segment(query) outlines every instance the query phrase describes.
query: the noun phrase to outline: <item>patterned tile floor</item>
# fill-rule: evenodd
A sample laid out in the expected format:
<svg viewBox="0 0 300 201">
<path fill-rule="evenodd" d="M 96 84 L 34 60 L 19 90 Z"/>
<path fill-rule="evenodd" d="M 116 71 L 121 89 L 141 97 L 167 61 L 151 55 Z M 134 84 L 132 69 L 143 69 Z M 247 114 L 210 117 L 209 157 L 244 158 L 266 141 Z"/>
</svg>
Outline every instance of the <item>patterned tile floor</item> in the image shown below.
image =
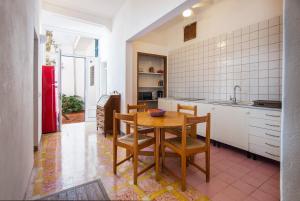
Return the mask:
<svg viewBox="0 0 300 201">
<path fill-rule="evenodd" d="M 28 187 L 26 199 L 34 199 L 100 178 L 102 181 L 111 199 L 120 200 L 173 200 L 224 201 L 278 201 L 280 196 L 279 189 L 279 165 L 271 162 L 259 159 L 255 161 L 247 158 L 244 153 L 226 148 L 211 147 L 211 181 L 206 184 L 204 174 L 189 166 L 187 176 L 188 188 L 186 192 L 181 192 L 179 180 L 180 172 L 180 161 L 176 158 L 168 158 L 166 162 L 168 168 L 175 172 L 171 173 L 165 171 L 162 173 L 160 181 L 156 183 L 153 168 L 138 178 L 138 186 L 132 185 L 132 166 L 131 162 L 127 162 L 118 167 L 118 174 L 116 177 L 112 172 L 112 145 L 111 138 L 106 138 L 96 133 L 96 128 L 94 123 L 80 123 L 78 124 L 68 124 L 63 126 L 63 132 L 47 135 L 43 135 L 40 151 L 35 153 L 35 162 L 33 171 L 31 181 Z M 140 163 L 141 168 L 152 161 L 153 157 L 141 157 L 142 163 Z M 204 165 L 204 155 L 198 155 L 195 160 L 200 164 Z M 125 151 L 121 149 L 118 155 L 120 158 L 125 155 Z"/>
</svg>

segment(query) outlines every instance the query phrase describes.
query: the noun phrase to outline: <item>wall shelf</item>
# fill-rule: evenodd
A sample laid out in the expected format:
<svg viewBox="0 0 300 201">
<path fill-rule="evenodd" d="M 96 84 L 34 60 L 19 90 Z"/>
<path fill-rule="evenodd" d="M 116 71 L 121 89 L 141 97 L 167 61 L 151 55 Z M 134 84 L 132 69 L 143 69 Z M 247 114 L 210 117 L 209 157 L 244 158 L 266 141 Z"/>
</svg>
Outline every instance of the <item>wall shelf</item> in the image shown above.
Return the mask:
<svg viewBox="0 0 300 201">
<path fill-rule="evenodd" d="M 158 96 L 166 97 L 167 87 L 167 56 L 138 52 L 137 55 L 137 97 L 142 97 L 144 92 L 152 93 L 152 97 L 154 100 L 147 100 L 143 101 L 138 99 L 137 102 L 143 103 L 147 103 L 148 108 L 158 108 L 158 101 L 154 99 Z M 148 72 L 151 67 L 153 68 L 153 72 Z M 163 71 L 163 73 L 156 73 L 159 71 Z M 158 84 L 162 84 L 165 86 L 158 86 Z"/>
<path fill-rule="evenodd" d="M 139 86 L 139 88 L 164 88 L 164 86 Z"/>
<path fill-rule="evenodd" d="M 140 75 L 153 75 L 162 76 L 165 74 L 163 73 L 158 73 L 144 72 L 139 72 Z"/>
<path fill-rule="evenodd" d="M 138 100 L 138 102 L 158 102 L 158 99 L 154 100 Z"/>
</svg>

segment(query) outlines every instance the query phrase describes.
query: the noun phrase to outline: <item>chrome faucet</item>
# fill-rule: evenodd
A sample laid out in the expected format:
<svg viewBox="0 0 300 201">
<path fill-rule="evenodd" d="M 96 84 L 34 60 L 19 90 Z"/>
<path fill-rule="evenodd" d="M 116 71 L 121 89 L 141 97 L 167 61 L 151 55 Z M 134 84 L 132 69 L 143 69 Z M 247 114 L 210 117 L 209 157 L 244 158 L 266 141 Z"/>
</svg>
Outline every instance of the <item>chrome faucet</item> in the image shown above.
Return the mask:
<svg viewBox="0 0 300 201">
<path fill-rule="evenodd" d="M 233 98 L 231 98 L 233 104 L 237 104 L 236 92 L 237 88 L 239 88 L 241 92 L 241 87 L 239 85 L 235 85 L 234 88 L 234 93 Z"/>
</svg>

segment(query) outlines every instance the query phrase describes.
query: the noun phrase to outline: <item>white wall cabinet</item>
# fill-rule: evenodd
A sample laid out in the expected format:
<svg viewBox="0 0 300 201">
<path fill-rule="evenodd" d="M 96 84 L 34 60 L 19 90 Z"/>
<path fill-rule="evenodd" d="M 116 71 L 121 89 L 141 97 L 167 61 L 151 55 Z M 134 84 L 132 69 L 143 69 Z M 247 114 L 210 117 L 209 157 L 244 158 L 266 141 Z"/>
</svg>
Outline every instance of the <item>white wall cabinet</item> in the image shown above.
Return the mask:
<svg viewBox="0 0 300 201">
<path fill-rule="evenodd" d="M 236 147 L 250 152 L 256 154 L 279 161 L 280 159 L 280 143 L 281 133 L 280 135 L 281 127 L 280 123 L 281 117 L 281 111 L 266 110 L 251 108 L 236 107 L 220 105 L 183 101 L 180 101 L 169 99 L 159 99 L 159 107 L 168 111 L 176 111 L 177 104 L 190 105 L 197 105 L 198 115 L 202 116 L 211 113 L 211 139 Z M 205 137 L 205 124 L 199 124 L 197 127 L 197 134 Z"/>
</svg>

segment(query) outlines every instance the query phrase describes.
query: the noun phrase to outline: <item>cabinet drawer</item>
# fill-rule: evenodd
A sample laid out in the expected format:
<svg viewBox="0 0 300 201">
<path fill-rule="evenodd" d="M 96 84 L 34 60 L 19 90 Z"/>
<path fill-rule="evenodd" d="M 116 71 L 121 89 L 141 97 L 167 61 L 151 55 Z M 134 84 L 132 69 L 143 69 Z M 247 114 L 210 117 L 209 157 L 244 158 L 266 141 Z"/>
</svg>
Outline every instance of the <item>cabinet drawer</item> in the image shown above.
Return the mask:
<svg viewBox="0 0 300 201">
<path fill-rule="evenodd" d="M 260 137 L 272 140 L 276 140 L 280 142 L 281 136 L 279 131 L 269 130 L 265 129 L 252 126 L 249 126 L 249 131 L 248 131 L 250 135 L 254 135 Z"/>
<path fill-rule="evenodd" d="M 261 128 L 269 130 L 277 131 L 279 132 L 281 131 L 281 127 L 280 122 L 276 121 L 269 120 L 265 119 L 260 119 L 250 118 L 249 121 L 249 126 Z"/>
<path fill-rule="evenodd" d="M 265 146 L 266 148 L 277 149 L 278 149 L 279 152 L 280 146 L 280 141 L 278 140 L 273 140 L 265 138 L 258 137 L 253 135 L 249 135 L 249 143 L 256 144 L 256 145 Z"/>
<path fill-rule="evenodd" d="M 250 117 L 253 118 L 264 119 L 268 120 L 279 121 L 280 123 L 281 119 L 281 112 L 279 111 L 260 110 L 250 110 Z"/>
<path fill-rule="evenodd" d="M 249 151 L 252 153 L 254 153 L 265 157 L 268 158 L 275 160 L 280 161 L 280 150 L 277 150 L 269 149 L 264 146 L 262 146 L 250 143 L 249 146 Z"/>
</svg>

